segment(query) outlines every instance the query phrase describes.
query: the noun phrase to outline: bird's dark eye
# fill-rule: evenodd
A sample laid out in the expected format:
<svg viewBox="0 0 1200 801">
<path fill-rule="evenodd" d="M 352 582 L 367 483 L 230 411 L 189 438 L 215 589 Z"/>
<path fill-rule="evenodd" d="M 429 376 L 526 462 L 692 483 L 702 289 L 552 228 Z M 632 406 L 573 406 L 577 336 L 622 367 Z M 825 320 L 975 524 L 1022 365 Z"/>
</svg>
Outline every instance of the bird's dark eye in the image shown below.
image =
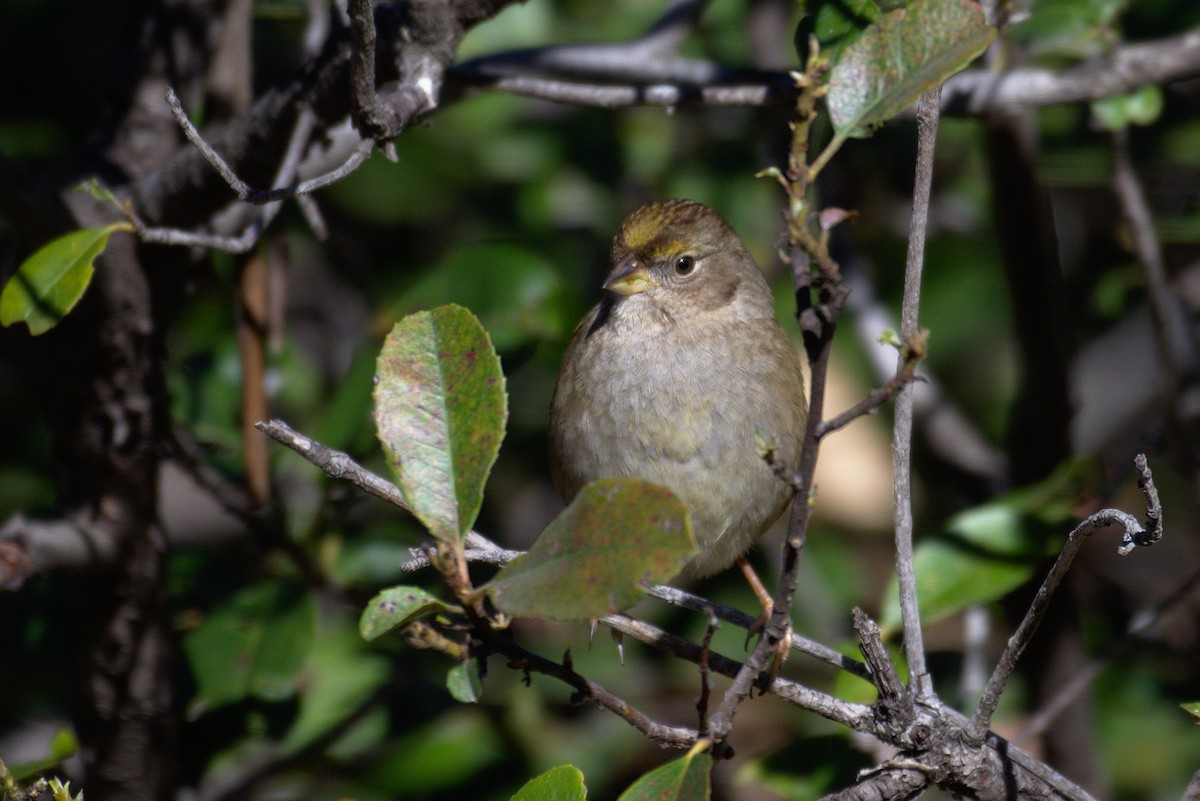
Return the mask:
<svg viewBox="0 0 1200 801">
<path fill-rule="evenodd" d="M 694 257 L 689 256 L 680 256 L 675 263 L 675 270 L 677 274 L 685 276 L 693 272 L 695 265 Z"/>
</svg>

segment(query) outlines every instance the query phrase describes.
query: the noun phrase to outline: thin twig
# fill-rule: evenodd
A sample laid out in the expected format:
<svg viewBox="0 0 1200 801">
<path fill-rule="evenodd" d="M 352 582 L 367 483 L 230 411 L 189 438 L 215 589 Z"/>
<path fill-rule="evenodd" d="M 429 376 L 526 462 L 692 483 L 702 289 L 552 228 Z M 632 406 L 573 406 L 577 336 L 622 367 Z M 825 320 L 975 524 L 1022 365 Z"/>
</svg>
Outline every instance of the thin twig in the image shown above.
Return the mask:
<svg viewBox="0 0 1200 801">
<path fill-rule="evenodd" d="M 340 166 L 321 175 L 293 186 L 289 185 L 317 122 L 314 112 L 306 108 L 300 111 L 286 150 L 284 159 L 275 177 L 273 188 L 264 190 L 254 188 L 241 179 L 222 157 L 207 143 L 188 118 L 174 90 L 168 87 L 167 101 L 176 120 L 189 140 L 226 182 L 239 200 L 256 205 L 268 205 L 291 196 L 307 194 L 342 179 L 360 165 L 374 148 L 372 142 L 363 142 Z"/>
<path fill-rule="evenodd" d="M 256 428 L 282 444 L 292 449 L 332 478 L 348 480 L 361 489 L 407 511 L 409 507 L 400 490 L 392 483 L 361 466 L 345 453 L 330 448 L 301 434 L 279 419 L 255 423 Z"/>
<path fill-rule="evenodd" d="M 904 347 L 901 352 L 901 364 L 891 379 L 884 386 L 873 389 L 860 401 L 834 418 L 822 421 L 817 430 L 817 437 L 823 437 L 841 429 L 860 417 L 873 413 L 885 403 L 897 396 L 903 388 L 911 383 L 914 379 L 917 366 L 924 357 L 928 336 L 927 332 L 918 331 Z"/>
<path fill-rule="evenodd" d="M 785 678 L 775 677 L 765 686 L 761 685 L 762 675 L 758 673 L 759 684 L 765 692 L 775 695 L 796 706 L 859 731 L 870 730 L 871 709 L 867 706 L 843 701 Z M 631 637 L 678 658 L 697 664 L 703 655 L 701 646 L 658 628 L 654 625 L 620 614 L 601 617 L 601 622 Z M 713 672 L 729 677 L 735 677 L 743 670 L 743 664 L 718 653 L 709 651 L 708 658 L 709 667 Z"/>
<path fill-rule="evenodd" d="M 710 720 L 711 734 L 721 743 L 732 730 L 734 716 L 752 690 L 768 662 L 776 654 L 779 643 L 793 631 L 790 612 L 798 581 L 800 555 L 804 546 L 813 508 L 811 498 L 820 442 L 817 431 L 824 412 L 825 389 L 830 355 L 837 320 L 846 302 L 846 289 L 840 280 L 840 269 L 828 252 L 827 243 L 813 234 L 807 200 L 810 172 L 806 165 L 809 131 L 816 114 L 826 65 L 814 55 L 803 73 L 792 76 L 797 90 L 794 119 L 789 123 L 792 136 L 785 172 L 774 172 L 788 196 L 786 219 L 789 242 L 786 259 L 791 269 L 797 300 L 797 315 L 811 366 L 808 411 L 800 457 L 791 484 L 793 494 L 787 534 L 782 547 L 782 563 L 771 615 L 758 643 L 737 673 Z"/>
<path fill-rule="evenodd" d="M 721 620 L 747 630 L 756 621 L 755 617 L 737 609 L 713 602 L 697 595 L 666 585 L 657 585 L 647 590 L 648 594 L 665 602 L 703 614 L 710 612 Z M 836 651 L 822 644 L 793 633 L 792 642 L 793 649 L 870 681 L 870 672 L 863 663 Z"/>
<path fill-rule="evenodd" d="M 912 418 L 913 405 L 911 384 L 905 384 L 896 399 L 893 443 L 894 507 L 897 570 L 903 626 L 905 654 L 909 668 L 909 682 L 919 699 L 932 698 L 933 690 L 926 666 L 913 561 L 913 531 L 911 469 Z M 934 154 L 938 125 L 941 90 L 940 86 L 923 94 L 918 107 L 918 146 L 911 227 L 906 264 L 900 335 L 906 340 L 917 335 L 921 283 L 932 180 Z"/>
<path fill-rule="evenodd" d="M 570 664 L 569 655 L 561 664 L 524 649 L 505 632 L 497 632 L 490 621 L 468 606 L 464 608 L 475 636 L 487 650 L 501 654 L 509 660 L 510 667 L 543 674 L 557 679 L 574 688 L 580 698 L 588 698 L 617 715 L 640 731 L 649 739 L 662 745 L 675 748 L 690 748 L 700 737 L 700 733 L 692 728 L 669 725 L 656 721 L 598 684 L 576 672 Z"/>
<path fill-rule="evenodd" d="M 1006 648 L 988 682 L 971 721 L 973 733 L 982 738 L 1007 682 L 1019 659 L 1031 640 L 1047 609 L 1053 595 L 1088 536 L 1095 530 L 1113 525 L 1121 525 L 1123 532 L 1122 543 L 1117 552 L 1126 556 L 1134 547 L 1152 545 L 1161 538 L 1161 530 L 1156 538 L 1147 531 L 1133 515 L 1114 509 L 1105 509 L 1091 515 L 1079 524 L 1069 535 L 1066 544 L 1040 587 L 1016 632 L 1010 638 Z M 1148 486 L 1147 497 L 1158 497 L 1148 466 L 1143 474 Z M 1157 517 L 1161 519 L 1161 509 Z"/>
</svg>

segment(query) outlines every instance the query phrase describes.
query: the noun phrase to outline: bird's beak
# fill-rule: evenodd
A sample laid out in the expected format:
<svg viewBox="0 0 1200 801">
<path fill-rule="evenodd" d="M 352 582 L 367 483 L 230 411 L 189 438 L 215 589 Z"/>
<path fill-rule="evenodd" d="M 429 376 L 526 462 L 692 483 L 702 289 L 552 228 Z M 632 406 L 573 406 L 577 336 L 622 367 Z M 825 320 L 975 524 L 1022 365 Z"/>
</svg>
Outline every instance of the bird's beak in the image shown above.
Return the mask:
<svg viewBox="0 0 1200 801">
<path fill-rule="evenodd" d="M 647 268 L 639 262 L 635 255 L 630 254 L 617 264 L 605 279 L 604 289 L 620 296 L 628 296 L 640 293 L 658 285 L 657 281 L 652 278 Z"/>
</svg>

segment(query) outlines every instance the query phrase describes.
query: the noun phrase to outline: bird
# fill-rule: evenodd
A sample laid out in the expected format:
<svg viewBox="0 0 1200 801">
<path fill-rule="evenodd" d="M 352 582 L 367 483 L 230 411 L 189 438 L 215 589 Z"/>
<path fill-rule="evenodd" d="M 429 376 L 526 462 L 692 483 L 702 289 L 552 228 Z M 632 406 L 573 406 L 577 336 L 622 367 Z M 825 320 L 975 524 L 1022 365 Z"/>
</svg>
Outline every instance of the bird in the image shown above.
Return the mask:
<svg viewBox="0 0 1200 801">
<path fill-rule="evenodd" d="M 689 509 L 698 552 L 681 570 L 683 579 L 712 576 L 737 562 L 748 569 L 744 554 L 777 519 L 789 503 L 793 492 L 764 458 L 764 445 L 784 467 L 796 467 L 808 412 L 799 353 L 777 320 L 769 284 L 737 234 L 712 208 L 693 200 L 675 199 L 646 204 L 629 214 L 615 235 L 601 300 L 577 323 L 562 360 L 551 402 L 548 436 L 551 479 L 567 504 L 586 483 L 603 478 L 640 478 L 669 488 Z M 760 585 L 755 589 L 766 611 L 770 599 Z"/>
</svg>

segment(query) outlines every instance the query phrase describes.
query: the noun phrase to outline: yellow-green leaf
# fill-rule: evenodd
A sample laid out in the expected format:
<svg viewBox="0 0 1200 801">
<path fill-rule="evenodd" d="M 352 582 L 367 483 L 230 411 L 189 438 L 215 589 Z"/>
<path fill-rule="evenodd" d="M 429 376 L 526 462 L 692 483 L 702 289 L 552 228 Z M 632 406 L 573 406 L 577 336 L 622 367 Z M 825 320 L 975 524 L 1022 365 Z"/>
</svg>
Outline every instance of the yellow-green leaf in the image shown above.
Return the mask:
<svg viewBox="0 0 1200 801">
<path fill-rule="evenodd" d="M 409 586 L 397 586 L 385 590 L 379 593 L 366 605 L 360 618 L 360 633 L 364 640 L 371 641 L 390 631 L 403 626 L 423 616 L 451 611 L 453 608 L 421 588 Z"/>
<path fill-rule="evenodd" d="M 706 751 L 710 744 L 703 739 L 684 756 L 658 768 L 641 777 L 620 796 L 618 801 L 708 801 L 711 793 L 710 778 L 712 758 Z"/>
<path fill-rule="evenodd" d="M 132 231 L 129 223 L 118 223 L 101 228 L 91 228 L 74 231 L 52 240 L 29 257 L 18 269 L 0 293 L 0 324 L 8 326 L 24 321 L 33 335 L 40 335 L 54 326 L 74 308 L 88 287 L 94 272 L 94 261 L 105 249 L 110 235 L 116 231 Z"/>
<path fill-rule="evenodd" d="M 586 801 L 587 794 L 582 772 L 576 767 L 569 765 L 563 765 L 552 768 L 529 781 L 511 797 L 510 801 Z"/>
</svg>

